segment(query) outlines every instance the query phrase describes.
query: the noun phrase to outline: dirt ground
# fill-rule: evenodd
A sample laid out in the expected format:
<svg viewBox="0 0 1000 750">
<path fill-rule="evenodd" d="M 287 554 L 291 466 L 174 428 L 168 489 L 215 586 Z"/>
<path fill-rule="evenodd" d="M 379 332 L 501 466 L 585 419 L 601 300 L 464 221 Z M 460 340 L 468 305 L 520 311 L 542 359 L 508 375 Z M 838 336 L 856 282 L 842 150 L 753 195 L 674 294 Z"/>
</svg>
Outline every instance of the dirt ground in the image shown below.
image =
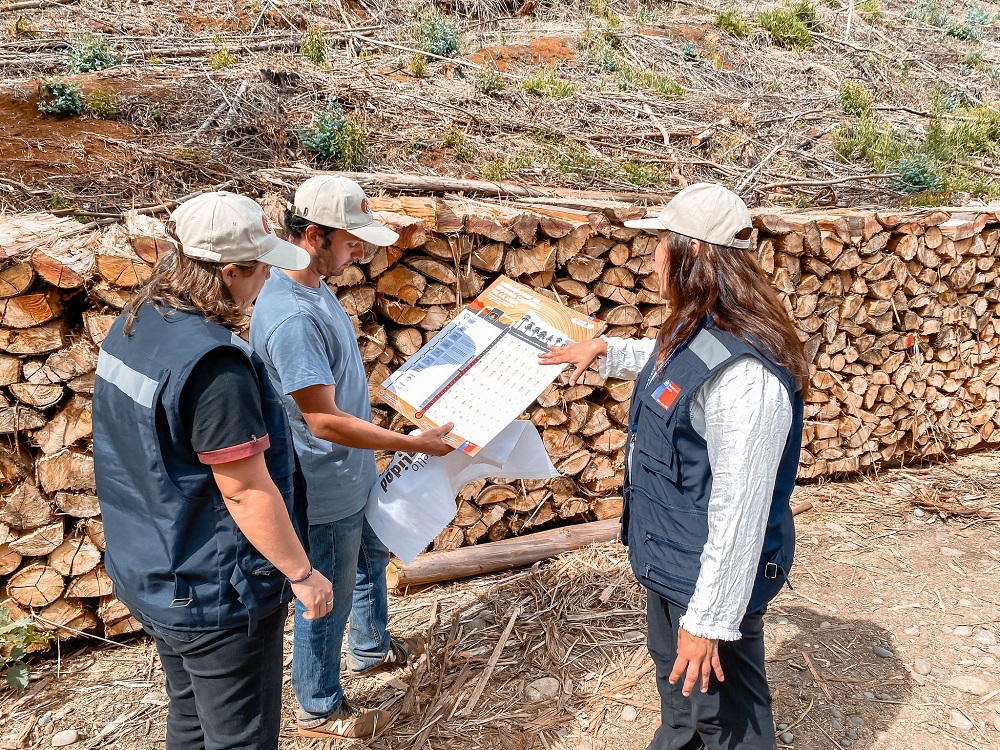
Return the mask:
<svg viewBox="0 0 1000 750">
<path fill-rule="evenodd" d="M 772 604 L 766 626 L 768 667 L 781 749 L 853 748 L 857 750 L 1000 748 L 1000 593 L 996 584 L 1000 563 L 1000 524 L 983 518 L 1000 510 L 1000 453 L 982 453 L 945 466 L 887 471 L 876 479 L 800 488 L 793 502 L 813 501 L 813 508 L 797 517 L 798 547 L 792 585 Z M 364 680 L 346 678 L 347 694 L 359 704 L 385 707 L 398 715 L 391 729 L 373 742 L 356 744 L 381 750 L 485 747 L 515 750 L 631 750 L 644 748 L 659 721 L 652 665 L 644 646 L 644 594 L 630 575 L 624 550 L 615 543 L 569 554 L 531 568 L 426 589 L 391 600 L 393 632 L 433 634 L 430 654 L 408 670 Z M 0 749 L 50 747 L 52 733 L 72 728 L 82 737 L 74 747 L 144 749 L 163 746 L 166 707 L 161 673 L 150 641 L 137 637 L 120 644 L 64 643 L 60 655 L 35 663 L 32 685 L 26 695 L 0 694 Z M 334 746 L 293 736 L 291 718 L 294 700 L 288 687 L 282 750 L 310 750 Z M 525 687 L 544 677 L 556 678 L 550 696 L 532 704 L 525 697 Z"/>
</svg>

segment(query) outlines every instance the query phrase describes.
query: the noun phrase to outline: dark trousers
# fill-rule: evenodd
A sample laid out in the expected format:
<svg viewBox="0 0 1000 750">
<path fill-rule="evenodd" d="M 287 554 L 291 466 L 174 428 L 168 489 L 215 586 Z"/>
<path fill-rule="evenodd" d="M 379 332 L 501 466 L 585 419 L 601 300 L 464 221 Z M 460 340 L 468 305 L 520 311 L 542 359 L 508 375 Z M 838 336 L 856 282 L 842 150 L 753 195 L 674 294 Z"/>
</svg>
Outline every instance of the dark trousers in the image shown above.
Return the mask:
<svg viewBox="0 0 1000 750">
<path fill-rule="evenodd" d="M 647 591 L 648 648 L 655 664 L 657 688 L 661 698 L 661 724 L 647 750 L 698 750 L 705 747 L 711 750 L 774 750 L 774 729 L 770 694 L 766 679 L 763 634 L 763 612 L 745 615 L 741 625 L 742 640 L 719 643 L 719 655 L 725 680 L 721 683 L 712 675 L 707 693 L 700 692 L 700 678 L 689 697 L 682 695 L 683 675 L 674 686 L 668 680 L 676 658 L 679 620 L 687 610 L 670 602 L 651 591 Z"/>
<path fill-rule="evenodd" d="M 147 633 L 154 639 L 166 677 L 166 690 L 169 698 L 166 745 L 167 750 L 277 750 L 281 709 L 283 631 L 288 607 L 282 606 L 272 614 L 260 619 L 254 632 L 248 635 L 246 626 L 230 630 L 185 632 L 161 628 L 137 616 Z"/>
</svg>

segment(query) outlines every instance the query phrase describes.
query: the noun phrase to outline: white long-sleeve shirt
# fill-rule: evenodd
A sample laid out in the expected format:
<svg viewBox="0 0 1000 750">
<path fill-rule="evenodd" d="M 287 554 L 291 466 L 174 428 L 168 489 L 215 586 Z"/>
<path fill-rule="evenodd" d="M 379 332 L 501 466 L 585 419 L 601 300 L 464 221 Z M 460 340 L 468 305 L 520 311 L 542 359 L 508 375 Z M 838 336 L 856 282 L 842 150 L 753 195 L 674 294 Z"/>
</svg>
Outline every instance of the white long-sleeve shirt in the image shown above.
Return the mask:
<svg viewBox="0 0 1000 750">
<path fill-rule="evenodd" d="M 678 624 L 694 636 L 730 641 L 741 639 L 739 627 L 751 595 L 765 534 L 766 524 L 778 468 L 792 422 L 792 409 L 789 396 L 779 379 L 757 359 L 749 355 L 738 358 L 707 380 L 692 397 L 690 413 L 693 427 L 706 441 L 713 481 L 708 506 L 708 537 L 701 556 L 701 567 L 688 608 Z M 634 380 L 656 349 L 656 340 L 605 337 L 608 352 L 598 363 L 601 376 Z"/>
</svg>

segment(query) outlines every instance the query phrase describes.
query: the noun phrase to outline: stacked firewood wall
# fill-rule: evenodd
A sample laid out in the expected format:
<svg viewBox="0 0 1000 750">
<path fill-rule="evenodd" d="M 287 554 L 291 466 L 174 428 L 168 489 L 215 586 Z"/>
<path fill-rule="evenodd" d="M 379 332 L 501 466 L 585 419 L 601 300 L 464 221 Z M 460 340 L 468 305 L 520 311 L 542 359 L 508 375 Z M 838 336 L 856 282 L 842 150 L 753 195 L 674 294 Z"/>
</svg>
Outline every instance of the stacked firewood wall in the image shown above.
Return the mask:
<svg viewBox="0 0 1000 750">
<path fill-rule="evenodd" d="M 906 212 L 757 213 L 755 245 L 760 261 L 794 318 L 812 366 L 800 476 L 809 479 L 852 473 L 874 466 L 933 458 L 1000 442 L 1000 359 L 996 359 L 1000 221 L 995 213 L 971 208 Z M 0 217 L 0 602 L 16 615 L 34 611 L 40 624 L 63 635 L 98 630 L 111 636 L 139 628 L 112 594 L 102 563 L 104 543 L 91 456 L 91 398 L 98 346 L 132 290 L 148 277 L 162 244 L 162 223 L 132 214 L 122 223 L 98 228 L 44 214 Z M 380 218 L 401 234 L 397 246 L 374 250 L 337 280 L 334 289 L 354 323 L 371 384 L 376 385 L 416 351 L 498 275 L 506 275 L 607 322 L 606 336 L 654 336 L 664 316 L 653 266 L 654 238 L 623 226 L 623 221 L 646 214 L 643 208 L 621 203 L 569 200 L 495 203 L 461 198 L 402 197 L 373 199 Z M 631 382 L 602 378 L 592 369 L 573 387 L 562 381 L 546 390 L 527 412 L 562 477 L 545 481 L 479 481 L 461 490 L 456 518 L 433 543 L 436 550 L 492 541 L 558 523 L 615 518 L 619 512 Z M 403 417 L 376 403 L 375 420 L 395 430 L 406 427 Z"/>
</svg>

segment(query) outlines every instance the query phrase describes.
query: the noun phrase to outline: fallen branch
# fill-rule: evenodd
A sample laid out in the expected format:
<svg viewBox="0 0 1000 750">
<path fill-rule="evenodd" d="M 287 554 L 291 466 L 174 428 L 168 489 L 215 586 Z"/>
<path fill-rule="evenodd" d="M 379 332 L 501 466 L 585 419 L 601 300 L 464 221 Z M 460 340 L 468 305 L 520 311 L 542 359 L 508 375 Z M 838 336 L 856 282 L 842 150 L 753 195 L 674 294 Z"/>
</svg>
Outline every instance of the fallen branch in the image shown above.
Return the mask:
<svg viewBox="0 0 1000 750">
<path fill-rule="evenodd" d="M 61 2 L 57 0 L 23 0 L 25 1 L 0 6 L 0 11 L 15 11 L 39 8 L 50 8 L 59 7 L 76 3 L 79 0 L 65 0 Z"/>
<path fill-rule="evenodd" d="M 393 560 L 386 571 L 389 588 L 402 589 L 412 586 L 458 579 L 532 564 L 588 545 L 613 541 L 619 537 L 620 519 L 616 519 L 591 522 L 534 533 L 524 537 L 514 538 L 446 551 L 426 553 L 418 556 L 409 566 L 401 566 L 398 560 Z M 814 508 L 813 501 L 806 501 L 793 507 L 793 516 Z"/>
<path fill-rule="evenodd" d="M 899 177 L 899 173 L 884 173 L 880 174 L 873 174 L 849 176 L 827 180 L 818 180 L 812 181 L 808 180 L 796 181 L 778 182 L 760 186 L 757 190 L 768 190 L 786 187 L 820 187 L 844 183 L 851 181 L 864 181 L 887 178 Z"/>
<path fill-rule="evenodd" d="M 240 85 L 233 99 L 225 101 L 216 108 L 195 132 L 183 143 L 186 147 L 194 142 L 211 127 L 214 122 L 229 110 L 234 110 L 244 95 L 249 85 L 248 81 L 244 80 Z"/>
<path fill-rule="evenodd" d="M 443 193 L 458 193 L 494 197 L 551 197 L 623 200 L 627 201 L 658 200 L 668 197 L 658 193 L 587 191 L 562 188 L 523 185 L 509 182 L 497 182 L 436 176 L 425 176 L 402 174 L 384 174 L 311 170 L 306 168 L 263 169 L 254 174 L 270 182 L 278 181 L 285 185 L 289 180 L 297 182 L 314 175 L 336 174 L 346 176 L 372 191 L 382 190 L 428 194 Z"/>
<path fill-rule="evenodd" d="M 526 565 L 592 544 L 612 541 L 617 538 L 621 526 L 618 519 L 581 524 L 475 546 L 420 555 L 409 565 L 403 568 L 397 561 L 391 562 L 387 572 L 389 587 L 401 589 L 414 585 L 457 579 Z"/>
</svg>

